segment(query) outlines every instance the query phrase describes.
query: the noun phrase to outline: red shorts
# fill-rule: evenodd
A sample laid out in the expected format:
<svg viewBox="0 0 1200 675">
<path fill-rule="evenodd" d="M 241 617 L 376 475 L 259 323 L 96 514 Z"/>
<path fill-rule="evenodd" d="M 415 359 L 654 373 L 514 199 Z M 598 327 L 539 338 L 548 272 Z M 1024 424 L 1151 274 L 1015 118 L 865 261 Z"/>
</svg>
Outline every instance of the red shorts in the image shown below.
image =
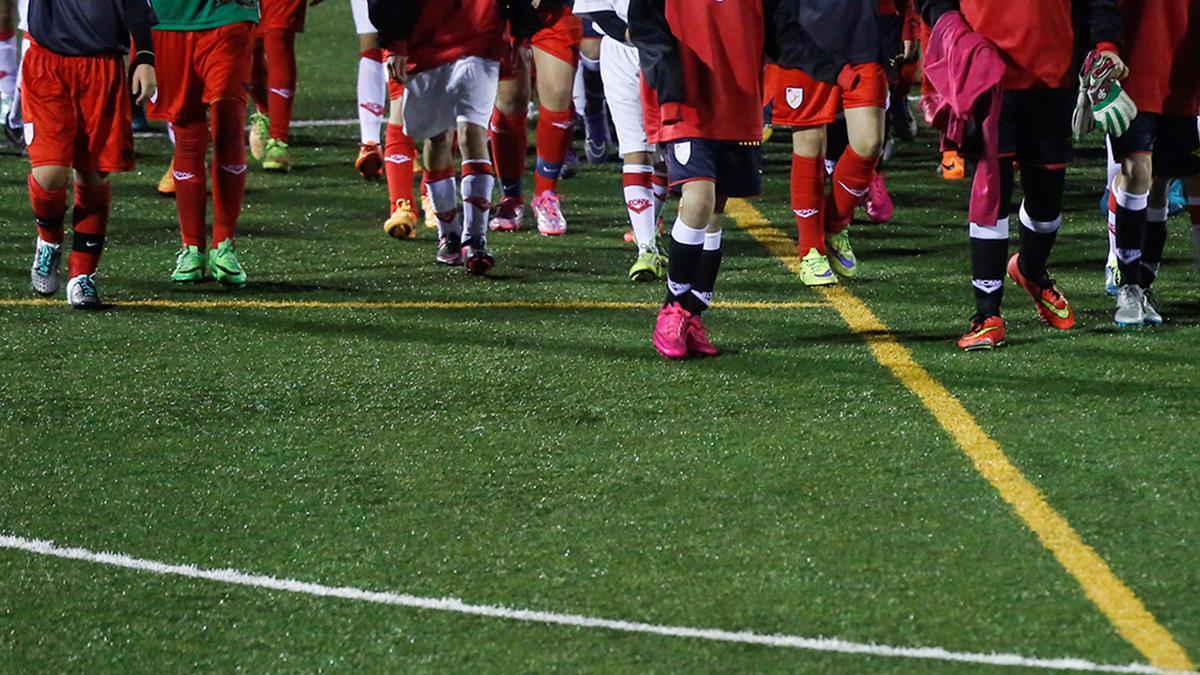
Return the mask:
<svg viewBox="0 0 1200 675">
<path fill-rule="evenodd" d="M 35 44 L 31 45 L 22 66 L 22 99 L 25 127 L 25 137 L 32 166 L 63 166 L 86 172 L 120 172 L 134 169 L 133 136 L 131 126 L 131 102 L 123 58 L 115 55 L 81 56 L 62 56 Z"/>
<path fill-rule="evenodd" d="M 262 33 L 268 30 L 284 30 L 296 33 L 304 32 L 308 0 L 260 0 L 260 21 L 258 25 L 258 32 Z"/>
<path fill-rule="evenodd" d="M 882 66 L 876 62 L 849 66 L 858 76 L 855 86 L 850 89 L 817 80 L 801 70 L 786 69 L 775 65 L 768 65 L 764 83 L 764 106 L 772 105 L 772 124 L 776 126 L 801 128 L 827 125 L 834 122 L 840 112 L 846 109 L 865 107 L 885 108 L 889 92 L 886 74 Z"/>
<path fill-rule="evenodd" d="M 583 37 L 583 24 L 579 17 L 574 15 L 569 7 L 560 7 L 543 13 L 542 17 L 544 25 L 533 37 L 531 41 L 532 47 L 551 55 L 575 67 L 579 64 L 580 48 Z M 521 71 L 520 64 L 515 63 L 515 53 L 501 59 L 500 79 L 504 80 L 516 78 Z"/>
<path fill-rule="evenodd" d="M 153 37 L 156 54 L 158 93 L 149 112 L 151 118 L 175 123 L 191 122 L 205 118 L 208 104 L 224 99 L 247 101 L 251 78 L 254 25 L 246 21 L 202 31 L 153 31 Z"/>
</svg>

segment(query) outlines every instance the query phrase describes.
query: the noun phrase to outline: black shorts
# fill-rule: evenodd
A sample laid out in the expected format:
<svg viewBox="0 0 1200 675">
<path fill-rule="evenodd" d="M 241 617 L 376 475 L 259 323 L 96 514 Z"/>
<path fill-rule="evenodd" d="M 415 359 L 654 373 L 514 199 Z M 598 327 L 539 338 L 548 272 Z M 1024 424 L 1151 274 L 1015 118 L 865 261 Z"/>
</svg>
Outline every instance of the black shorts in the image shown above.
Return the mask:
<svg viewBox="0 0 1200 675">
<path fill-rule="evenodd" d="M 1153 173 L 1155 177 L 1170 178 L 1186 178 L 1200 174 L 1200 158 L 1195 154 L 1200 148 L 1200 119 L 1193 116 L 1178 116 L 1144 112 L 1137 115 L 1124 135 L 1110 138 L 1114 159 L 1119 162 L 1134 154 L 1150 152 L 1153 156 Z"/>
<path fill-rule="evenodd" d="M 1071 121 L 1077 93 L 1071 88 L 1004 91 L 999 129 L 999 156 L 1024 164 L 1054 168 L 1066 166 L 1071 157 Z M 982 130 L 977 127 L 964 141 L 961 154 L 972 159 L 978 159 L 982 154 Z"/>
<path fill-rule="evenodd" d="M 757 196 L 761 191 L 762 148 L 760 142 L 717 141 L 706 139 L 682 139 L 671 143 L 667 153 L 669 178 L 672 190 L 679 190 L 683 183 L 699 180 L 715 182 L 717 195 L 727 197 L 746 197 Z"/>
</svg>

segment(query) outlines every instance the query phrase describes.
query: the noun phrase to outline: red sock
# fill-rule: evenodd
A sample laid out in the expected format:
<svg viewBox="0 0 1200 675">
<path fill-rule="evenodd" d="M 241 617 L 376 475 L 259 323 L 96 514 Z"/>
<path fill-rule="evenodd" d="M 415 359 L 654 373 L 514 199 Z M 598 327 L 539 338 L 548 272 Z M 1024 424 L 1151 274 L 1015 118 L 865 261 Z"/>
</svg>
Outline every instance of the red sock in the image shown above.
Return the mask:
<svg viewBox="0 0 1200 675">
<path fill-rule="evenodd" d="M 55 244 L 62 244 L 64 231 L 63 225 L 65 214 L 67 193 L 66 189 L 54 190 L 47 190 L 40 185 L 31 174 L 27 181 L 31 206 L 35 216 L 37 230 L 39 238 L 44 241 Z"/>
<path fill-rule="evenodd" d="M 251 80 L 250 92 L 258 113 L 267 114 L 269 105 L 267 80 L 268 75 L 264 41 L 263 36 L 257 35 L 254 39 L 252 57 Z"/>
<path fill-rule="evenodd" d="M 246 138 L 243 132 L 245 121 L 245 106 L 235 99 L 221 99 L 210 105 L 214 144 L 213 187 L 214 219 L 212 237 L 212 243 L 214 247 L 227 239 L 231 240 L 235 238 L 238 218 L 242 207 L 246 183 Z"/>
<path fill-rule="evenodd" d="M 805 255 L 814 248 L 825 254 L 824 221 L 821 214 L 825 203 L 824 186 L 825 170 L 823 157 L 807 158 L 793 154 L 790 185 L 791 191 L 791 205 L 796 219 L 798 234 L 798 249 L 801 256 Z"/>
<path fill-rule="evenodd" d="M 561 112 L 549 110 L 543 106 L 539 106 L 539 115 L 536 133 L 537 161 L 534 192 L 535 196 L 549 190 L 557 190 L 557 183 L 562 171 L 563 164 L 572 141 L 573 127 L 573 112 L 569 109 Z"/>
<path fill-rule="evenodd" d="M 415 142 L 405 132 L 403 126 L 389 123 L 386 132 L 385 167 L 390 203 L 390 210 L 395 208 L 399 200 L 407 200 L 411 203 L 413 199 L 413 193 Z"/>
<path fill-rule="evenodd" d="M 524 173 L 527 147 L 527 134 L 526 130 L 527 116 L 524 112 L 509 116 L 503 115 L 497 107 L 493 112 L 489 132 L 493 156 L 503 195 L 510 197 L 521 197 L 523 193 L 522 188 L 522 178 Z"/>
<path fill-rule="evenodd" d="M 297 72 L 295 52 L 295 33 L 285 30 L 268 30 L 263 39 L 263 43 L 267 66 L 268 104 L 270 119 L 270 137 L 286 143 L 289 138 L 289 130 L 297 81 Z"/>
<path fill-rule="evenodd" d="M 201 120 L 184 124 L 178 123 L 173 124 L 175 143 L 173 171 L 177 211 L 183 246 L 197 246 L 201 251 L 205 250 L 207 195 L 206 159 L 209 137 L 207 121 Z"/>
<path fill-rule="evenodd" d="M 111 203 L 111 186 L 107 183 L 92 186 L 75 184 L 75 200 L 73 216 L 73 226 L 74 238 L 72 250 L 68 262 L 68 279 L 80 275 L 90 275 L 95 273 L 103 249 L 109 218 Z"/>
<path fill-rule="evenodd" d="M 878 161 L 877 157 L 865 158 L 855 153 L 852 147 L 847 146 L 834 169 L 831 194 L 826 206 L 825 229 L 827 233 L 837 233 L 846 229 L 852 219 L 855 210 L 864 201 Z"/>
</svg>

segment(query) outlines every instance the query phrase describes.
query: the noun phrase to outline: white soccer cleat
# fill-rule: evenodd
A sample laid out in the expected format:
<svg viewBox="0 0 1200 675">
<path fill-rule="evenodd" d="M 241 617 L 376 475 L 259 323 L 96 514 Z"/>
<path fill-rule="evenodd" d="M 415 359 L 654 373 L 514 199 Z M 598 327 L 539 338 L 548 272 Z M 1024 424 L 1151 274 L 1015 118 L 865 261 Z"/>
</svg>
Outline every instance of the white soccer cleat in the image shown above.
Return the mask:
<svg viewBox="0 0 1200 675">
<path fill-rule="evenodd" d="M 31 288 L 40 295 L 48 296 L 52 295 L 58 291 L 60 285 L 59 270 L 62 255 L 61 245 L 47 242 L 38 238 L 35 243 L 35 255 L 31 270 Z"/>
<path fill-rule="evenodd" d="M 102 305 L 95 283 L 93 275 L 77 275 L 68 281 L 66 294 L 69 305 L 76 309 L 99 309 Z"/>
<path fill-rule="evenodd" d="M 1142 306 L 1144 318 L 1144 325 L 1149 326 L 1160 326 L 1164 321 L 1161 314 L 1156 307 L 1157 303 L 1152 290 L 1148 289 L 1143 289 L 1143 301 Z"/>
<path fill-rule="evenodd" d="M 1145 311 L 1145 299 L 1142 289 L 1136 285 L 1121 285 L 1118 290 L 1116 297 L 1116 309 L 1114 320 L 1117 326 L 1123 328 L 1144 326 L 1146 320 Z"/>
</svg>

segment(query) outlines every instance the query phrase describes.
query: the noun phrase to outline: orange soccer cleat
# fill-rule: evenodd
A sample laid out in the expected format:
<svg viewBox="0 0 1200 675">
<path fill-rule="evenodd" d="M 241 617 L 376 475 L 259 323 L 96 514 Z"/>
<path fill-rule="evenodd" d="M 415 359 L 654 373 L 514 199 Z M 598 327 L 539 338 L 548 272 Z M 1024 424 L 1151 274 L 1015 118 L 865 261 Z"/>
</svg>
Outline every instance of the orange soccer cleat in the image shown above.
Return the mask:
<svg viewBox="0 0 1200 675">
<path fill-rule="evenodd" d="M 961 155 L 956 151 L 952 150 L 943 151 L 943 154 L 939 168 L 939 173 L 944 180 L 961 180 L 965 179 L 966 172 L 965 167 L 965 162 Z"/>
<path fill-rule="evenodd" d="M 984 318 L 977 317 L 973 318 L 969 330 L 960 337 L 957 343 L 958 347 L 965 351 L 990 350 L 1004 345 L 1006 337 L 1005 322 L 1001 316 L 991 316 Z"/>
<path fill-rule="evenodd" d="M 1052 279 L 1047 287 L 1042 287 L 1029 279 L 1021 272 L 1019 262 L 1019 254 L 1015 254 L 1010 258 L 1007 268 L 1009 277 L 1026 291 L 1031 297 L 1035 305 L 1036 310 L 1043 321 L 1056 329 L 1067 330 L 1075 326 L 1075 319 L 1073 311 L 1065 297 L 1056 287 Z"/>
<path fill-rule="evenodd" d="M 399 199 L 396 203 L 394 210 L 383 226 L 384 231 L 391 237 L 399 239 L 414 239 L 416 235 L 417 216 L 413 209 L 412 201 L 405 199 Z"/>
<path fill-rule="evenodd" d="M 379 144 L 374 142 L 369 142 L 361 144 L 359 153 L 355 163 L 355 168 L 365 180 L 377 180 L 383 175 L 384 163 L 384 153 Z"/>
</svg>

